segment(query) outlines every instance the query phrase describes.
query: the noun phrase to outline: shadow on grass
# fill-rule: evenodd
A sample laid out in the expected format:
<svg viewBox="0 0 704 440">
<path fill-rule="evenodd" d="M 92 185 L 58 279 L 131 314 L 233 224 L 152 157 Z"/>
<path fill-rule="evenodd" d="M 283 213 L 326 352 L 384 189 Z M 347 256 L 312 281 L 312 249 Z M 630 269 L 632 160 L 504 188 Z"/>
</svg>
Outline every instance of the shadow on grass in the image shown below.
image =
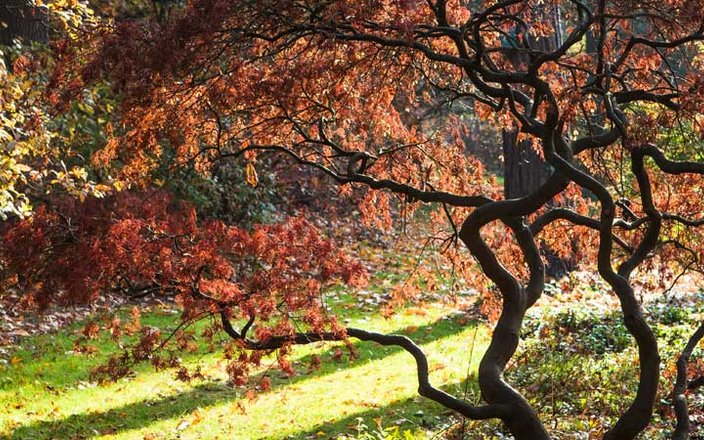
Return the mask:
<svg viewBox="0 0 704 440">
<path fill-rule="evenodd" d="M 10 436 L 0 436 L 1 440 L 50 439 L 64 439 L 87 438 L 141 428 L 159 420 L 172 418 L 191 413 L 196 409 L 215 405 L 238 397 L 237 392 L 228 386 L 207 383 L 197 386 L 190 390 L 164 398 L 137 402 L 119 407 L 108 411 L 73 415 L 56 421 L 44 420 L 16 428 Z"/>
<path fill-rule="evenodd" d="M 89 379 L 91 369 L 105 362 L 110 355 L 120 351 L 118 346 L 106 333 L 101 333 L 98 339 L 87 341 L 87 345 L 92 346 L 97 349 L 97 355 L 89 356 L 74 353 L 74 342 L 79 336 L 82 327 L 82 323 L 75 323 L 55 334 L 40 335 L 21 340 L 13 357 L 19 360 L 5 371 L 0 370 L 4 377 L 0 377 L 0 391 L 11 392 L 33 382 L 43 387 L 56 388 L 69 388 Z M 176 324 L 174 315 L 152 314 L 144 316 L 144 325 L 155 326 L 161 328 L 174 328 Z M 185 352 L 182 357 L 186 360 L 195 356 Z M 149 367 L 138 366 L 137 372 L 146 371 Z M 126 340 L 131 341 L 136 340 L 136 336 Z M 120 311 L 121 316 L 128 312 Z"/>
<path fill-rule="evenodd" d="M 339 342 L 331 342 L 328 351 L 312 353 L 297 359 L 294 363 L 298 373 L 292 377 L 286 377 L 281 373 L 272 378 L 274 384 L 292 384 L 298 381 L 307 379 L 312 376 L 319 377 L 337 371 L 342 368 L 362 366 L 367 363 L 378 360 L 395 354 L 404 351 L 400 346 L 382 346 L 372 342 L 364 342 L 353 339 L 352 345 L 357 357 L 353 359 L 348 359 L 348 350 Z M 479 323 L 475 321 L 462 324 L 451 318 L 442 318 L 422 326 L 414 326 L 397 329 L 390 333 L 406 335 L 418 345 L 423 345 L 449 337 L 462 332 L 474 329 Z M 322 360 L 321 366 L 314 371 L 306 372 L 306 366 L 313 364 L 315 356 L 319 356 Z M 345 355 L 342 360 L 337 361 L 333 360 L 333 347 L 341 347 Z M 477 350 L 481 350 L 481 345 L 477 344 L 475 348 L 475 356 Z M 261 373 L 252 377 L 256 380 L 265 373 Z M 409 354 L 409 363 L 414 362 Z M 468 346 L 472 343 L 468 340 Z"/>
<path fill-rule="evenodd" d="M 209 383 L 200 385 L 189 391 L 161 399 L 138 402 L 105 412 L 75 415 L 56 421 L 43 421 L 17 428 L 10 436 L 0 436 L 0 440 L 53 439 L 65 439 L 89 438 L 100 435 L 116 434 L 122 431 L 140 429 L 160 420 L 174 418 L 189 414 L 197 409 L 217 405 L 239 397 L 237 391 L 223 385 Z M 385 428 L 398 425 L 402 431 L 441 426 L 446 420 L 447 415 L 446 408 L 419 396 L 396 401 L 392 404 L 350 414 L 338 419 L 321 423 L 305 431 L 292 434 L 285 438 L 298 439 L 312 439 L 327 438 L 344 433 L 354 435 L 375 430 L 376 418 Z M 442 387 L 446 391 L 461 395 L 465 382 Z M 476 382 L 469 382 L 470 395 L 477 395 L 478 389 Z"/>
<path fill-rule="evenodd" d="M 109 434 L 146 427 L 157 421 L 177 417 L 191 412 L 197 409 L 216 405 L 226 401 L 239 398 L 237 391 L 223 385 L 209 382 L 195 387 L 188 391 L 164 398 L 137 402 L 102 412 L 78 414 L 57 420 L 44 420 L 17 427 L 10 436 L 0 436 L 0 440 L 56 438 L 81 438 L 90 437 L 100 434 Z M 353 344 L 360 357 L 351 363 L 331 361 L 332 353 L 327 353 L 322 356 L 324 360 L 320 369 L 286 378 L 278 374 L 272 374 L 274 389 L 314 377 L 319 378 L 343 368 L 360 366 L 368 362 L 382 359 L 401 351 L 400 347 L 385 347 L 356 340 Z M 462 325 L 451 319 L 440 319 L 424 326 L 401 329 L 396 333 L 406 334 L 420 344 L 441 339 L 474 327 L 476 323 Z M 352 419 L 335 422 L 334 426 L 342 427 L 346 424 L 353 422 L 360 415 L 354 415 Z M 297 360 L 300 364 L 305 365 L 312 362 L 314 353 Z M 251 377 L 255 384 L 265 373 L 260 373 Z M 305 367 L 301 366 L 297 370 L 305 372 Z M 411 407 L 419 408 L 417 404 Z"/>
<path fill-rule="evenodd" d="M 0 377 L 0 391 L 11 392 L 29 383 L 33 382 L 45 388 L 70 391 L 74 386 L 89 379 L 91 369 L 104 363 L 110 355 L 119 352 L 117 345 L 104 334 L 99 340 L 88 342 L 98 348 L 98 355 L 90 357 L 73 353 L 74 330 L 67 334 L 63 333 L 36 337 L 26 346 L 16 352 L 18 359 L 24 360 L 4 371 L 0 370 L 6 377 Z M 421 344 L 454 334 L 477 325 L 474 321 L 460 325 L 454 319 L 440 319 L 419 327 L 397 329 L 393 332 L 404 334 L 414 339 L 416 343 Z M 366 344 L 363 350 L 360 341 L 354 341 L 352 345 L 359 352 L 359 358 L 354 361 L 355 366 L 402 350 L 398 347 L 385 347 Z M 187 363 L 208 356 L 218 356 L 218 350 L 212 353 L 204 351 L 205 343 L 199 345 L 199 351 L 194 353 L 180 353 L 180 357 Z M 172 328 L 174 316 L 150 316 L 146 324 L 163 328 Z M 333 371 L 347 365 L 347 360 L 342 362 L 331 362 L 328 369 L 324 363 L 323 368 L 315 373 L 322 373 Z M 154 370 L 149 364 L 139 364 L 134 367 L 135 372 L 139 374 Z M 313 355 L 307 355 L 296 360 L 297 364 L 307 365 L 313 361 Z M 298 369 L 305 372 L 305 366 Z M 224 335 L 222 341 L 228 341 Z M 286 380 L 295 380 L 298 376 Z"/>
<path fill-rule="evenodd" d="M 446 408 L 432 401 L 419 396 L 415 396 L 397 401 L 389 405 L 372 408 L 366 411 L 353 413 L 334 421 L 322 422 L 306 431 L 296 433 L 286 438 L 295 439 L 310 439 L 333 438 L 342 434 L 355 438 L 364 434 L 368 435 L 379 431 L 377 423 L 384 429 L 398 426 L 402 433 L 408 430 L 413 432 L 419 429 L 440 429 L 448 424 L 448 414 L 456 414 Z M 479 389 L 476 380 L 470 380 L 439 387 L 443 390 L 456 396 L 462 396 L 466 387 L 468 396 L 479 395 Z M 271 436 L 269 440 L 275 440 Z M 444 437 L 432 437 L 440 439 Z"/>
</svg>

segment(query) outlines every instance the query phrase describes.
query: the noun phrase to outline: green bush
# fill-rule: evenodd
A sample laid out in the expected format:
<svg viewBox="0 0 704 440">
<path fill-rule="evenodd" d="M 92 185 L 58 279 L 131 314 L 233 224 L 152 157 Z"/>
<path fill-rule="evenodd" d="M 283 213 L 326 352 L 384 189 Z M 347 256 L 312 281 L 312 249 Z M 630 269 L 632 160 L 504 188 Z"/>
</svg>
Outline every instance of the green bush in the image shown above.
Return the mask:
<svg viewBox="0 0 704 440">
<path fill-rule="evenodd" d="M 579 309 L 562 309 L 555 311 L 548 311 L 539 318 L 527 317 L 521 337 L 525 339 L 538 337 L 544 340 L 546 344 L 554 349 L 559 349 L 564 352 L 602 356 L 607 353 L 617 353 L 622 351 L 632 344 L 631 338 L 618 312 L 599 313 L 595 311 Z"/>
</svg>

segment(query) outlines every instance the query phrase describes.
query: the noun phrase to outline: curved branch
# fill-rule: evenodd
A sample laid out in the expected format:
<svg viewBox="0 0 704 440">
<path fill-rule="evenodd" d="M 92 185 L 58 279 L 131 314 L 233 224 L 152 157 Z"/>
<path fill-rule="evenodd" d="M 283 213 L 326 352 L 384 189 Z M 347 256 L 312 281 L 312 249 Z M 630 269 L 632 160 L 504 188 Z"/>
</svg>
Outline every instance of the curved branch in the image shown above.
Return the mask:
<svg viewBox="0 0 704 440">
<path fill-rule="evenodd" d="M 290 336 L 278 336 L 259 341 L 252 340 L 245 337 L 233 327 L 226 313 L 222 310 L 221 317 L 224 330 L 232 338 L 241 343 L 244 348 L 251 350 L 266 351 L 275 350 L 289 344 L 302 345 L 323 341 L 343 341 L 350 337 L 365 341 L 371 341 L 386 346 L 399 346 L 413 356 L 417 366 L 418 388 L 419 394 L 457 412 L 466 417 L 477 420 L 507 417 L 510 409 L 505 405 L 492 404 L 481 406 L 474 406 L 435 387 L 429 381 L 429 367 L 427 358 L 419 346 L 406 336 L 400 335 L 377 333 L 355 328 L 348 328 L 340 332 L 306 333 L 296 333 Z"/>
<path fill-rule="evenodd" d="M 545 227 L 554 222 L 560 220 L 565 220 L 578 226 L 584 226 L 598 231 L 601 226 L 601 222 L 597 219 L 582 215 L 568 208 L 554 208 L 538 216 L 529 226 L 532 233 L 536 235 L 540 233 Z M 615 234 L 613 234 L 613 240 L 622 248 L 629 253 L 633 251 L 632 247 Z"/>
<path fill-rule="evenodd" d="M 481 362 L 479 372 L 479 382 L 482 394 L 488 403 L 498 403 L 511 405 L 514 409 L 511 416 L 503 419 L 511 431 L 517 439 L 549 439 L 549 435 L 529 403 L 501 378 L 506 365 L 515 352 L 518 345 L 520 328 L 527 308 L 534 303 L 542 292 L 544 280 L 544 266 L 530 229 L 522 223 L 522 216 L 529 214 L 540 208 L 566 187 L 568 181 L 559 173 L 553 173 L 543 185 L 533 193 L 521 198 L 492 202 L 479 207 L 467 217 L 460 230 L 460 237 L 481 266 L 482 270 L 499 288 L 503 301 L 501 314 L 494 330 L 491 342 Z M 512 229 L 530 270 L 530 279 L 526 288 L 502 265 L 480 234 L 481 228 L 490 222 L 499 219 Z"/>
<path fill-rule="evenodd" d="M 388 179 L 377 179 L 371 176 L 363 174 L 341 174 L 317 162 L 306 159 L 289 148 L 279 145 L 251 145 L 232 153 L 219 153 L 219 158 L 238 157 L 248 151 L 275 151 L 283 153 L 293 158 L 297 163 L 315 168 L 333 178 L 339 184 L 362 183 L 373 189 L 383 189 L 408 196 L 414 200 L 430 203 L 436 202 L 453 206 L 470 207 L 477 207 L 494 201 L 486 196 L 463 196 L 441 191 L 432 191 L 421 190 L 412 186 Z"/>
<path fill-rule="evenodd" d="M 633 149 L 631 160 L 631 169 L 636 178 L 644 210 L 648 219 L 648 225 L 644 236 L 640 243 L 629 258 L 622 263 L 618 270 L 620 275 L 628 278 L 636 267 L 643 262 L 649 253 L 657 246 L 662 223 L 662 216 L 655 206 L 652 195 L 652 189 L 649 178 L 644 166 L 644 152 L 639 148 Z"/>
<path fill-rule="evenodd" d="M 563 137 L 555 136 L 552 142 L 546 142 L 545 156 L 548 162 L 578 185 L 590 191 L 598 198 L 601 205 L 599 232 L 599 245 L 597 263 L 600 275 L 613 289 L 619 299 L 626 327 L 634 338 L 638 346 L 640 363 L 639 383 L 635 398 L 629 407 L 616 423 L 605 435 L 603 439 L 610 440 L 633 439 L 648 425 L 651 419 L 659 382 L 660 362 L 656 337 L 646 321 L 628 278 L 629 272 L 625 271 L 615 272 L 612 266 L 613 230 L 616 204 L 606 187 L 589 174 L 577 168 L 568 157 L 564 157 L 556 152 L 556 144 L 563 151 L 570 152 Z M 649 246 L 649 242 L 640 246 L 643 250 Z"/>
<path fill-rule="evenodd" d="M 687 389 L 689 388 L 687 380 L 687 364 L 692 353 L 704 336 L 704 323 L 702 323 L 691 336 L 676 363 L 677 369 L 676 381 L 673 390 L 673 406 L 676 414 L 677 424 L 672 437 L 673 440 L 686 440 L 689 436 L 690 425 L 687 401 L 685 394 Z"/>
<path fill-rule="evenodd" d="M 682 161 L 674 161 L 667 159 L 662 151 L 652 144 L 646 144 L 638 147 L 642 154 L 651 157 L 662 171 L 669 174 L 683 174 L 687 173 L 698 174 L 704 174 L 704 162 Z"/>
</svg>

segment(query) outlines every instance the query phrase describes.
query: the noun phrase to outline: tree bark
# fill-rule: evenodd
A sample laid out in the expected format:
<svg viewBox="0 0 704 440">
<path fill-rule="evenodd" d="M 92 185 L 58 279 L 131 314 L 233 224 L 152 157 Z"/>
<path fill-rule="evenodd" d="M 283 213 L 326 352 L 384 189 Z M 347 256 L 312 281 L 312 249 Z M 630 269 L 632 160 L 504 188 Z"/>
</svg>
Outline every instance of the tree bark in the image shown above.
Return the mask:
<svg viewBox="0 0 704 440">
<path fill-rule="evenodd" d="M 520 198 L 535 191 L 544 183 L 548 173 L 546 165 L 528 140 L 518 141 L 518 131 L 512 131 L 504 130 L 502 134 L 503 144 L 504 166 L 504 193 L 506 199 Z"/>
<path fill-rule="evenodd" d="M 544 266 L 534 237 L 524 222 L 524 216 L 544 205 L 567 186 L 563 177 L 553 174 L 539 189 L 519 199 L 511 199 L 490 203 L 477 208 L 463 223 L 459 234 L 460 238 L 478 262 L 484 274 L 492 280 L 502 294 L 502 309 L 489 346 L 480 364 L 478 379 L 483 399 L 491 405 L 507 406 L 511 409 L 508 415 L 501 418 L 516 440 L 549 440 L 550 436 L 535 411 L 523 396 L 502 379 L 503 371 L 518 347 L 520 331 L 525 314 L 543 292 L 545 277 Z M 498 218 L 512 229 L 530 272 L 528 283 L 524 285 L 500 263 L 493 251 L 482 238 L 480 232 L 481 228 Z"/>
<path fill-rule="evenodd" d="M 704 336 L 704 323 L 702 323 L 690 338 L 687 343 L 685 348 L 679 357 L 676 364 L 677 370 L 676 382 L 673 388 L 673 405 L 676 415 L 676 428 L 672 437 L 673 440 L 685 440 L 689 438 L 690 425 L 687 399 L 685 394 L 688 388 L 687 377 L 687 365 L 692 353 Z"/>
<path fill-rule="evenodd" d="M 520 198 L 536 191 L 543 185 L 550 174 L 550 168 L 529 140 L 518 141 L 518 130 L 502 130 L 502 147 L 504 162 L 503 166 L 504 188 L 504 198 L 509 199 Z M 552 37 L 535 38 L 527 42 L 528 47 L 547 52 L 554 50 L 562 43 L 562 22 L 559 9 L 556 5 L 545 19 L 553 23 L 555 31 Z M 540 245 L 547 258 L 546 273 L 550 276 L 555 277 L 562 273 L 570 272 L 575 266 L 574 262 L 569 259 L 561 259 L 552 252 L 547 245 Z M 517 69 L 523 64 L 530 60 L 525 54 L 516 53 L 512 60 Z M 509 41 L 510 45 L 519 46 L 517 39 L 516 41 Z"/>
<path fill-rule="evenodd" d="M 46 22 L 46 15 L 40 8 L 29 5 L 26 0 L 5 0 L 0 7 L 0 44 L 5 45 L 11 45 L 15 39 L 20 39 L 24 42 L 34 42 L 47 43 L 49 40 L 49 28 Z"/>
</svg>

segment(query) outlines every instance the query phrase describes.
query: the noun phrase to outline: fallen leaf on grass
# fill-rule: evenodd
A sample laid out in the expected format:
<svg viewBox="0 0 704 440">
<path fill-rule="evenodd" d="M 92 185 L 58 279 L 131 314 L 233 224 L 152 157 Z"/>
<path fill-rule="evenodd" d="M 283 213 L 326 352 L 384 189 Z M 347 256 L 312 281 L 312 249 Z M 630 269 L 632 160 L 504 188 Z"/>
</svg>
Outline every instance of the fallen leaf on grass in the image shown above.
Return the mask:
<svg viewBox="0 0 704 440">
<path fill-rule="evenodd" d="M 192 423 L 188 420 L 183 420 L 177 425 L 176 430 L 176 431 L 180 431 L 184 430 L 190 426 L 191 424 Z"/>
</svg>

